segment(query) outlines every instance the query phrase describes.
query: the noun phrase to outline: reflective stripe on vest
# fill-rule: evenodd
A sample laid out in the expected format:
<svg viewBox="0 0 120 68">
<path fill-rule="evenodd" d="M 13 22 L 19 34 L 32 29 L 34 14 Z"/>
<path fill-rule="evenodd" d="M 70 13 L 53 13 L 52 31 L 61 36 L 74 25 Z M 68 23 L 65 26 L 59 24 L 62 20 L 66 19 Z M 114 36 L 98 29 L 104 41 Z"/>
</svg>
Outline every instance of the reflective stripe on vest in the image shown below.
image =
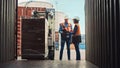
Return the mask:
<svg viewBox="0 0 120 68">
<path fill-rule="evenodd" d="M 76 36 L 81 34 L 80 31 L 80 25 L 78 24 L 77 26 L 78 28 L 75 34 Z"/>
<path fill-rule="evenodd" d="M 66 31 L 70 32 L 72 29 L 71 28 L 72 26 L 69 22 L 67 27 L 66 28 L 64 23 L 61 23 L 62 29 L 63 27 Z"/>
</svg>

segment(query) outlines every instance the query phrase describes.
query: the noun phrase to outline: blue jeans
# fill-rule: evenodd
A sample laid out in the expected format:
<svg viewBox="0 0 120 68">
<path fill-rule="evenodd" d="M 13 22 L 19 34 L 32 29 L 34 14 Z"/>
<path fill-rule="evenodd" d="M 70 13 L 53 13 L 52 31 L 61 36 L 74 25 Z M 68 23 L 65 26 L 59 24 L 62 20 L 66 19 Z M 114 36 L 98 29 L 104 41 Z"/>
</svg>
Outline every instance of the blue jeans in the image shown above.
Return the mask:
<svg viewBox="0 0 120 68">
<path fill-rule="evenodd" d="M 55 48 L 58 49 L 59 49 L 59 42 L 55 42 Z"/>
<path fill-rule="evenodd" d="M 67 50 L 68 60 L 70 60 L 70 39 L 61 39 L 61 44 L 60 55 L 59 59 L 62 60 L 63 52 L 65 43 L 66 41 L 67 46 Z"/>
<path fill-rule="evenodd" d="M 80 52 L 79 47 L 79 42 L 74 42 L 73 45 L 74 43 L 76 54 L 76 60 L 81 60 Z"/>
</svg>

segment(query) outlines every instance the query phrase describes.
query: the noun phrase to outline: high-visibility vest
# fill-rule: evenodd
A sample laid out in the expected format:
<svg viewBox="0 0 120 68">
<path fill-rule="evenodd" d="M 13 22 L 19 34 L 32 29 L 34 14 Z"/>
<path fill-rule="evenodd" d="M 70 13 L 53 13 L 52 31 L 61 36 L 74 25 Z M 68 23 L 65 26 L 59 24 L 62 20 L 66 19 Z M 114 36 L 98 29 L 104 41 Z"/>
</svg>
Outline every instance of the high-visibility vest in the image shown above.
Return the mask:
<svg viewBox="0 0 120 68">
<path fill-rule="evenodd" d="M 69 22 L 67 27 L 66 28 L 65 23 L 64 23 L 59 24 L 63 27 L 62 28 L 69 32 L 71 32 L 72 29 L 71 28 L 72 26 Z"/>
<path fill-rule="evenodd" d="M 78 28 L 75 34 L 76 36 L 81 35 L 80 29 L 80 25 L 78 23 L 77 26 Z"/>
</svg>

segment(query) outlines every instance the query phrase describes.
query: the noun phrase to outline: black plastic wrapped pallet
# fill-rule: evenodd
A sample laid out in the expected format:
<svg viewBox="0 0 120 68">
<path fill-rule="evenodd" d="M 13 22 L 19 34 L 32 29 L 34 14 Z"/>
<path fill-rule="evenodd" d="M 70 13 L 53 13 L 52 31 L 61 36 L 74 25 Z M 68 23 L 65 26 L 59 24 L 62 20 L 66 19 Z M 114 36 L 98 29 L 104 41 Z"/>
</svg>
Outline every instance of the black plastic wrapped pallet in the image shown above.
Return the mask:
<svg viewBox="0 0 120 68">
<path fill-rule="evenodd" d="M 18 1 L 14 0 L 0 0 L 0 27 L 1 25 L 0 30 L 0 62 L 4 62 L 12 60 L 14 60 L 16 55 L 16 51 L 15 38 L 15 27 L 14 29 L 15 25 L 16 21 L 15 22 L 16 16 L 15 18 L 16 10 L 16 2 Z"/>
<path fill-rule="evenodd" d="M 47 28 L 46 29 L 47 25 L 46 27 L 47 22 L 46 24 L 45 19 L 41 19 L 43 18 L 39 19 L 22 19 L 22 59 L 45 59 L 46 58 L 45 54 L 46 56 L 46 44 L 47 44 L 45 40 L 47 36 L 46 37 L 47 30 L 46 32 Z"/>
</svg>

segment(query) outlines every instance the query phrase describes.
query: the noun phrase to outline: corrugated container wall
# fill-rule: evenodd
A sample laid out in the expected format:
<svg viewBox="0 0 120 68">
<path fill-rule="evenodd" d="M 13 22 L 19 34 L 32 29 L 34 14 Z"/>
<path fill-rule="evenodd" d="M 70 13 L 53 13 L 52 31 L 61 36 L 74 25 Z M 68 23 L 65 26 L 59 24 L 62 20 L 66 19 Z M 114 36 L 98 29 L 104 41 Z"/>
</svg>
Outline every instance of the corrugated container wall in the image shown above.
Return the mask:
<svg viewBox="0 0 120 68">
<path fill-rule="evenodd" d="M 16 3 L 17 5 L 16 1 L 18 0 L 0 0 L 0 62 L 4 62 L 12 60 L 14 60 L 16 56 L 16 48 L 15 43 L 16 45 L 15 40 L 15 36 L 16 38 L 15 33 L 15 28 L 16 24 L 15 26 L 16 20 Z"/>
<path fill-rule="evenodd" d="M 86 21 L 86 59 L 91 62 L 95 64 L 100 68 L 120 68 L 120 45 L 119 47 L 120 43 L 119 41 L 120 39 L 120 11 L 119 13 L 120 7 L 120 0 L 84 0 L 86 1 L 85 4 Z"/>
</svg>

